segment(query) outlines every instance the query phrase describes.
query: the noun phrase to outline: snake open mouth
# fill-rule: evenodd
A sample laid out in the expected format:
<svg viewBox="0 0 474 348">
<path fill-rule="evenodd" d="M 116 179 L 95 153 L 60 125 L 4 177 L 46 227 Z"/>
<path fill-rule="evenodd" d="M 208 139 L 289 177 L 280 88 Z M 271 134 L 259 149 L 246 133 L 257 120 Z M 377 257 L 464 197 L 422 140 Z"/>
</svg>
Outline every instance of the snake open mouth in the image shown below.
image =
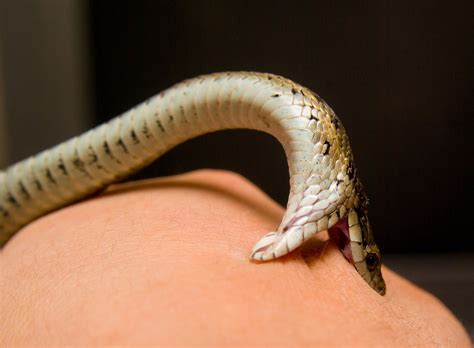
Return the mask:
<svg viewBox="0 0 474 348">
<path fill-rule="evenodd" d="M 352 253 L 350 237 L 349 236 L 349 228 L 348 221 L 347 217 L 343 218 L 335 225 L 328 230 L 330 238 L 334 241 L 343 254 L 350 263 L 354 264 Z"/>
</svg>

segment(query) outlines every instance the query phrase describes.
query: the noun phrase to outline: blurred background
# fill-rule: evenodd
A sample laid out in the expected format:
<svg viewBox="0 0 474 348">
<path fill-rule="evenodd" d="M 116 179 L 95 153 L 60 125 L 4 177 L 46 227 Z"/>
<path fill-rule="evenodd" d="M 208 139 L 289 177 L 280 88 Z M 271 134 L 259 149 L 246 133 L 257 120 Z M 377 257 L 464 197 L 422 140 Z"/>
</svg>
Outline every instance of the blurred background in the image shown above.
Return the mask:
<svg viewBox="0 0 474 348">
<path fill-rule="evenodd" d="M 473 137 L 473 1 L 364 1 L 350 2 L 306 1 L 204 1 L 200 0 L 160 1 L 0 0 L 0 168 L 38 152 L 113 117 L 177 82 L 200 74 L 229 70 L 252 70 L 276 73 L 292 79 L 314 90 L 328 102 L 340 117 L 348 132 L 365 188 L 371 200 L 370 218 L 379 244 L 389 266 L 440 297 L 474 334 L 474 230 L 469 218 L 473 173 Z M 288 169 L 282 148 L 272 137 L 252 131 L 236 130 L 206 135 L 179 146 L 136 176 L 140 178 L 173 174 L 204 167 L 227 169 L 242 173 L 284 206 L 288 193 Z"/>
</svg>

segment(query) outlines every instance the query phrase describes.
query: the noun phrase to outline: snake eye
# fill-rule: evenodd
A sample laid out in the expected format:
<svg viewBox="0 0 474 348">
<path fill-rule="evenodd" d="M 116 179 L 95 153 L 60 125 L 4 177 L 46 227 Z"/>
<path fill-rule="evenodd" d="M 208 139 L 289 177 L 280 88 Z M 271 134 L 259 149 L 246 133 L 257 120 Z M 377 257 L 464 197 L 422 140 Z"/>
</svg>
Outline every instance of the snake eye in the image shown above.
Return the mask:
<svg viewBox="0 0 474 348">
<path fill-rule="evenodd" d="M 377 254 L 375 253 L 369 253 L 366 258 L 366 264 L 369 271 L 374 271 L 372 270 L 376 269 L 380 262 L 380 260 Z"/>
</svg>

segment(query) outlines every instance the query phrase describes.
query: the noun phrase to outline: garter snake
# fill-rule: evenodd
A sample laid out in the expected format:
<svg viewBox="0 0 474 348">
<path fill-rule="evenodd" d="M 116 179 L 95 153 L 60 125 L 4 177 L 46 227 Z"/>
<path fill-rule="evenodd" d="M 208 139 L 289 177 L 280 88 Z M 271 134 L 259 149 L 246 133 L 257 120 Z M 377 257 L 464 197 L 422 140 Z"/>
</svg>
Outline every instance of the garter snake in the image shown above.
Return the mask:
<svg viewBox="0 0 474 348">
<path fill-rule="evenodd" d="M 225 129 L 248 128 L 270 133 L 280 141 L 286 153 L 290 172 L 290 192 L 286 211 L 280 226 L 257 242 L 251 253 L 251 258 L 263 261 L 280 257 L 297 248 L 316 233 L 326 230 L 366 282 L 380 294 L 385 294 L 385 285 L 381 272 L 380 252 L 374 240 L 367 214 L 368 202 L 357 173 L 348 139 L 341 122 L 332 109 L 317 95 L 308 89 L 282 77 L 270 74 L 247 72 L 229 72 L 202 76 L 179 83 L 106 123 L 56 146 L 13 165 L 0 173 L 0 245 L 6 243 L 11 236 L 27 223 L 42 215 L 86 196 L 139 170 L 173 147 L 187 140 L 203 134 Z"/>
</svg>

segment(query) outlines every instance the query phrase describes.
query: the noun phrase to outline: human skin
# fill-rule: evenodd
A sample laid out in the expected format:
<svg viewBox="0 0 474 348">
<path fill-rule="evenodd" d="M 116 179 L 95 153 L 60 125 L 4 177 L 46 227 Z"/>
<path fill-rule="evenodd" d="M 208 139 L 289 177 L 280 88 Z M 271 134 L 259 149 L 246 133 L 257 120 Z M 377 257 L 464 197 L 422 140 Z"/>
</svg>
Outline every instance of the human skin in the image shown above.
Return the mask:
<svg viewBox="0 0 474 348">
<path fill-rule="evenodd" d="M 0 346 L 103 345 L 130 345 L 285 346 L 423 346 L 470 347 L 470 341 L 462 326 L 446 307 L 434 297 L 385 267 L 383 271 L 388 292 L 383 298 L 370 288 L 323 233 L 286 257 L 265 264 L 249 261 L 249 253 L 254 242 L 280 222 L 283 209 L 247 180 L 233 173 L 206 170 L 168 178 L 118 185 L 97 196 L 52 213 L 28 225 L 5 246 L 0 255 Z"/>
</svg>

